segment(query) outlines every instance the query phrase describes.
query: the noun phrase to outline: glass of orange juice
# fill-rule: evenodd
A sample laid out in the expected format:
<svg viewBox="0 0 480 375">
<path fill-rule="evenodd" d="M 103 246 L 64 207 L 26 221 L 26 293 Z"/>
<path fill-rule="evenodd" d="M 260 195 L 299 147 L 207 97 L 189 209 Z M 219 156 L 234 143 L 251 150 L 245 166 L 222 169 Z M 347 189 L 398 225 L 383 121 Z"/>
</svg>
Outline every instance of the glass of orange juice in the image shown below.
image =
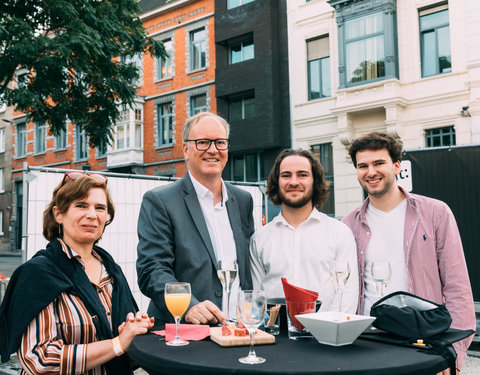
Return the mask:
<svg viewBox="0 0 480 375">
<path fill-rule="evenodd" d="M 164 296 L 166 305 L 168 309 L 175 319 L 176 329 L 175 340 L 165 343 L 168 345 L 173 346 L 179 346 L 188 345 L 189 342 L 181 339 L 179 335 L 179 323 L 181 318 L 188 308 L 191 298 L 191 287 L 189 283 L 183 282 L 174 282 L 165 284 L 165 291 Z"/>
</svg>

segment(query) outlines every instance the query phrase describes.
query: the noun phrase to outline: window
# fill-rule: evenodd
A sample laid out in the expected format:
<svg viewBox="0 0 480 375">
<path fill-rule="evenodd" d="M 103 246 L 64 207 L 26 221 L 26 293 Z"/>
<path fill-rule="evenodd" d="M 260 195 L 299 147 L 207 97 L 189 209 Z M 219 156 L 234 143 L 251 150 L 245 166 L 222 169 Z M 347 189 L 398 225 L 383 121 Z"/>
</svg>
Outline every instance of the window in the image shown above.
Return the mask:
<svg viewBox="0 0 480 375">
<path fill-rule="evenodd" d="M 0 169 L 0 193 L 3 193 L 4 191 L 5 186 L 4 181 L 4 169 Z"/>
<path fill-rule="evenodd" d="M 384 30 L 383 13 L 379 12 L 345 22 L 346 60 L 347 83 L 353 83 L 377 79 L 385 76 L 385 71 L 384 60 L 385 56 L 384 47 Z"/>
<path fill-rule="evenodd" d="M 141 148 L 143 143 L 142 144 L 143 136 L 142 132 L 143 126 L 143 113 L 141 109 L 136 109 L 134 110 L 135 118 L 135 147 Z"/>
<path fill-rule="evenodd" d="M 253 40 L 251 37 L 249 40 L 245 40 L 231 45 L 229 49 L 229 60 L 230 64 L 235 64 L 244 61 L 249 60 L 254 58 L 254 47 Z"/>
<path fill-rule="evenodd" d="M 97 156 L 98 158 L 105 157 L 107 153 L 107 144 L 105 141 L 101 141 L 99 145 L 96 146 L 97 153 L 96 157 Z"/>
<path fill-rule="evenodd" d="M 35 124 L 35 153 L 43 153 L 45 152 L 46 144 L 46 125 L 44 124 Z"/>
<path fill-rule="evenodd" d="M 255 116 L 255 97 L 252 95 L 249 95 L 230 101 L 229 106 L 229 121 L 235 121 L 254 118 Z"/>
<path fill-rule="evenodd" d="M 449 14 L 447 5 L 424 10 L 419 12 L 420 20 L 421 49 L 422 77 L 425 77 L 444 73 L 451 72 L 450 32 L 449 27 Z"/>
<path fill-rule="evenodd" d="M 227 9 L 230 9 L 241 6 L 254 1 L 255 0 L 227 0 Z"/>
<path fill-rule="evenodd" d="M 80 125 L 76 125 L 75 130 L 76 128 L 76 159 L 78 160 L 87 159 L 88 157 L 88 146 L 87 137 L 85 131 L 83 130 L 82 129 Z"/>
<path fill-rule="evenodd" d="M 0 153 L 5 152 L 5 128 L 1 128 L 3 129 L 0 129 Z"/>
<path fill-rule="evenodd" d="M 330 191 L 327 199 L 325 203 L 321 207 L 320 211 L 325 213 L 331 216 L 335 216 L 334 184 L 333 151 L 331 143 L 326 143 L 324 144 L 314 145 L 310 148 L 315 157 L 319 160 L 322 165 L 324 172 L 325 178 L 329 185 Z"/>
<path fill-rule="evenodd" d="M 130 137 L 129 114 L 129 108 L 123 108 L 120 113 L 117 125 L 115 126 L 115 130 L 114 149 L 119 150 L 117 149 L 122 149 L 130 147 Z"/>
<path fill-rule="evenodd" d="M 203 95 L 192 96 L 190 99 L 190 116 L 192 116 L 200 112 L 208 111 L 206 99 L 206 94 L 201 94 Z"/>
<path fill-rule="evenodd" d="M 437 128 L 426 130 L 426 147 L 433 147 L 452 146 L 456 145 L 456 141 L 455 130 L 453 126 Z"/>
<path fill-rule="evenodd" d="M 252 182 L 256 182 L 265 180 L 265 177 L 263 173 L 263 153 L 260 152 L 256 153 L 252 153 L 239 155 L 235 155 L 232 157 L 231 168 L 231 180 L 235 181 Z"/>
<path fill-rule="evenodd" d="M 142 72 L 143 68 L 142 59 L 141 54 L 136 54 L 132 56 L 129 56 L 131 55 L 122 58 L 123 62 L 126 64 L 130 64 L 134 65 L 137 71 L 137 74 L 140 76 Z M 138 86 L 139 84 L 139 80 L 137 79 L 133 79 L 132 82 L 133 84 Z"/>
<path fill-rule="evenodd" d="M 206 66 L 206 32 L 205 28 L 201 28 L 190 32 L 190 70 L 195 70 L 207 67 Z"/>
<path fill-rule="evenodd" d="M 156 79 L 159 80 L 169 78 L 173 76 L 173 72 L 172 57 L 174 52 L 173 49 L 173 43 L 171 38 L 170 38 L 163 41 L 164 46 L 168 56 L 168 57 L 164 59 L 159 58 L 155 61 L 157 61 L 157 75 Z"/>
<path fill-rule="evenodd" d="M 17 157 L 22 157 L 26 155 L 27 138 L 27 134 L 26 123 L 19 123 L 17 126 L 16 145 Z"/>
<path fill-rule="evenodd" d="M 56 150 L 61 150 L 66 148 L 67 146 L 67 134 L 65 129 L 60 129 L 62 130 L 59 130 L 55 137 L 55 146 Z"/>
<path fill-rule="evenodd" d="M 165 103 L 157 106 L 158 126 L 158 146 L 168 145 L 173 143 L 173 120 L 174 116 L 173 109 L 173 103 Z"/>
<path fill-rule="evenodd" d="M 331 96 L 330 66 L 329 45 L 329 36 L 319 38 L 307 42 L 308 77 L 308 99 L 311 100 Z"/>
<path fill-rule="evenodd" d="M 0 96 L 0 113 L 2 113 L 6 111 L 7 106 L 4 99 L 5 94 L 3 93 L 1 93 Z"/>
</svg>

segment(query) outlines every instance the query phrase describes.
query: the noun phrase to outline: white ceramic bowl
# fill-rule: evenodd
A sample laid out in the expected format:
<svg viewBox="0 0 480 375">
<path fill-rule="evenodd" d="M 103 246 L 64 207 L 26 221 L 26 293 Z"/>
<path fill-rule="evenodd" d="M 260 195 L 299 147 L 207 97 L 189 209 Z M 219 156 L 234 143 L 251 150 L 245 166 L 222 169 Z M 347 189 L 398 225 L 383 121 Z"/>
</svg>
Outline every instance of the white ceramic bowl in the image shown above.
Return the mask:
<svg viewBox="0 0 480 375">
<path fill-rule="evenodd" d="M 296 315 L 296 317 L 312 334 L 320 343 L 335 346 L 347 345 L 353 343 L 358 336 L 376 319 L 375 317 L 351 314 L 329 311 Z"/>
</svg>

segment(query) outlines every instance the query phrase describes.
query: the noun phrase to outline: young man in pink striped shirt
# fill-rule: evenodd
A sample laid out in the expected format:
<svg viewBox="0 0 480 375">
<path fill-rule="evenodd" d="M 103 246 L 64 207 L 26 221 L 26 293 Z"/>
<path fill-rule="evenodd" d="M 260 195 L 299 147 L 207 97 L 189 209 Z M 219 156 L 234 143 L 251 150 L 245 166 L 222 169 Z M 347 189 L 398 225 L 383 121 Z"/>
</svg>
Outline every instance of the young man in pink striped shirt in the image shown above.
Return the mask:
<svg viewBox="0 0 480 375">
<path fill-rule="evenodd" d="M 452 317 L 452 328 L 474 330 L 476 325 L 473 298 L 460 236 L 453 213 L 444 202 L 423 196 L 409 193 L 396 184 L 396 176 L 401 170 L 402 141 L 384 133 L 372 132 L 353 141 L 349 153 L 357 172 L 358 181 L 369 195 L 360 207 L 345 216 L 343 220 L 351 229 L 356 239 L 359 266 L 360 286 L 358 313 L 370 315 L 370 307 L 378 298 L 372 273 L 373 265 L 383 264 L 392 271 L 385 291 L 385 295 L 395 291 L 403 290 L 440 304 L 445 304 Z M 470 337 L 454 344 L 457 355 L 456 367 L 458 374 L 473 337 Z M 449 368 L 442 373 L 449 374 Z"/>
</svg>

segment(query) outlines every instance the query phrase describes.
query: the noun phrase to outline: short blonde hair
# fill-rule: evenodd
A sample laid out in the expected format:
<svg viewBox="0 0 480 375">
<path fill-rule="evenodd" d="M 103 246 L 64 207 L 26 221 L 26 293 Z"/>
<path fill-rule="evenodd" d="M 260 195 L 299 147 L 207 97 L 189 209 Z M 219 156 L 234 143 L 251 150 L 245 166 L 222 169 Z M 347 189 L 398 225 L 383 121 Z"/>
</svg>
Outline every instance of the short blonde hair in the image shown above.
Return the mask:
<svg viewBox="0 0 480 375">
<path fill-rule="evenodd" d="M 229 136 L 230 130 L 230 126 L 227 121 L 223 118 L 217 115 L 210 112 L 200 112 L 193 116 L 188 118 L 183 126 L 182 135 L 183 143 L 184 141 L 185 143 L 189 136 L 190 130 L 192 126 L 203 118 L 206 117 L 211 117 L 219 121 L 225 129 L 227 139 Z"/>
</svg>

